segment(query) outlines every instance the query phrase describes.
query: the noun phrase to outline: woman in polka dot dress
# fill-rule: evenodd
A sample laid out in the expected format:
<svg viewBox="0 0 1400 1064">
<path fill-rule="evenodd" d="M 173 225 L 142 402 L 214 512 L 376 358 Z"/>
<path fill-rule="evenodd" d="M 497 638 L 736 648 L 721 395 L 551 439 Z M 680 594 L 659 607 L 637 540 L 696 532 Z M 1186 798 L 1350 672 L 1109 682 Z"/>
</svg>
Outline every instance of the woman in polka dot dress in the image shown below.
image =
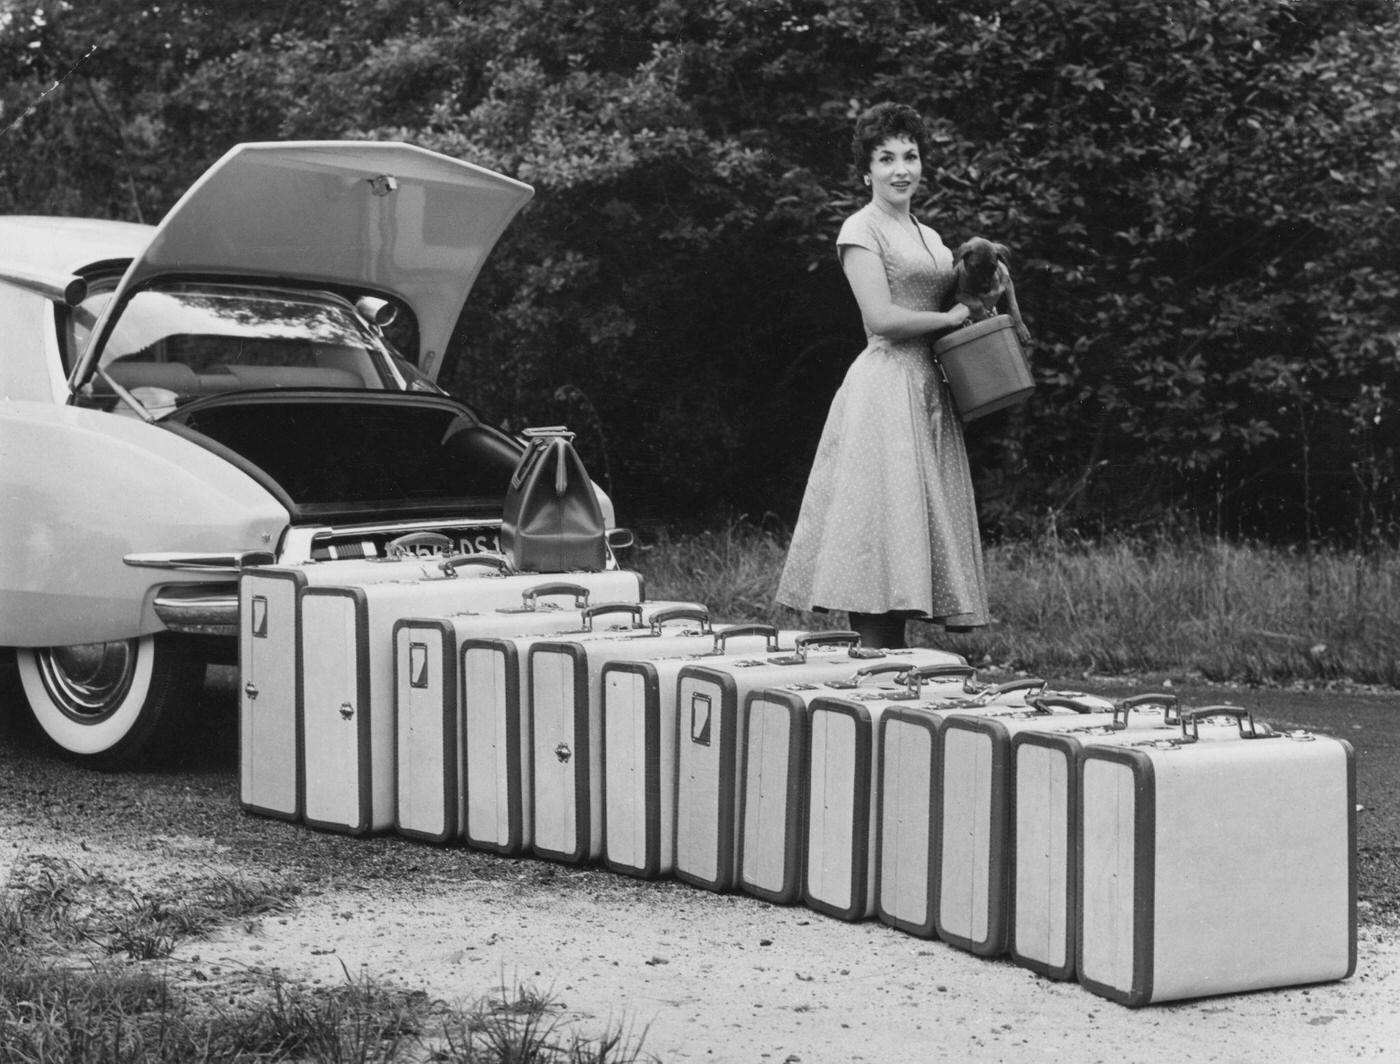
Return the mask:
<svg viewBox="0 0 1400 1064">
<path fill-rule="evenodd" d="M 872 194 L 870 203 L 846 220 L 837 238 L 838 254 L 862 315 L 868 344 L 851 366 L 829 410 L 778 590 L 778 600 L 800 609 L 845 610 L 865 646 L 904 647 L 906 619 L 924 618 L 960 631 L 988 623 L 980 537 L 962 429 L 947 388 L 931 358 L 931 339 L 966 320 L 967 308 L 959 304 L 940 312 L 953 285 L 953 258 L 937 233 L 911 216 L 911 202 L 921 178 L 927 132 L 917 111 L 901 104 L 880 104 L 858 119 L 852 143 L 856 164 Z"/>
</svg>

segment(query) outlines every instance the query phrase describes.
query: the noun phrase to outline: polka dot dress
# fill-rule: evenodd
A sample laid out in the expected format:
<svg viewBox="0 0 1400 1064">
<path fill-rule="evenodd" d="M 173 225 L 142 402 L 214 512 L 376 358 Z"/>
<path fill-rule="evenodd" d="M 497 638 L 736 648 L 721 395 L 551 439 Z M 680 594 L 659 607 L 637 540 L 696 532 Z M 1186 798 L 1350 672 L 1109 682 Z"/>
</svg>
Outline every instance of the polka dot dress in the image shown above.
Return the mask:
<svg viewBox="0 0 1400 1064">
<path fill-rule="evenodd" d="M 980 537 L 962 429 L 946 387 L 931 359 L 928 336 L 898 341 L 867 333 L 867 346 L 852 364 L 830 407 L 777 593 L 778 600 L 800 609 L 818 608 L 875 613 L 902 610 L 950 625 L 980 625 L 988 623 Z M 934 230 L 922 225 L 922 242 L 912 226 L 871 203 L 845 221 L 837 245 L 865 247 L 882 256 L 894 303 L 911 309 L 938 310 L 953 282 L 953 257 Z"/>
</svg>

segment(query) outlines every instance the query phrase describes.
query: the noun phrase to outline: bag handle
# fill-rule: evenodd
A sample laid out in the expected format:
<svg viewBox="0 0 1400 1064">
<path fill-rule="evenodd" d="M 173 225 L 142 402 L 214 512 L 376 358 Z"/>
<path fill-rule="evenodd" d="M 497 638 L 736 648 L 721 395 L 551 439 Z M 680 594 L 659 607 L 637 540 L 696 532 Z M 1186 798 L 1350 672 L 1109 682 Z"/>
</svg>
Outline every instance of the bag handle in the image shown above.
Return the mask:
<svg viewBox="0 0 1400 1064">
<path fill-rule="evenodd" d="M 575 599 L 575 608 L 582 610 L 588 606 L 590 592 L 588 588 L 580 584 L 560 581 L 541 583 L 525 590 L 522 594 L 522 602 L 530 610 L 537 609 L 537 601 L 540 597 L 558 595 L 573 595 Z"/>
</svg>

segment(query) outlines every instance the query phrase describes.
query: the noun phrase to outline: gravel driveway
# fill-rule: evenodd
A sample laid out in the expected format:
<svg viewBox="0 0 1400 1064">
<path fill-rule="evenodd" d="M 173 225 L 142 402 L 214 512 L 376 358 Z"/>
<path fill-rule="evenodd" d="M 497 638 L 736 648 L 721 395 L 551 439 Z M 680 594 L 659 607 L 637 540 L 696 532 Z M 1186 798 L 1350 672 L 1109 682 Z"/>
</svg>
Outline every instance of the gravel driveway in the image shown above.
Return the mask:
<svg viewBox="0 0 1400 1064">
<path fill-rule="evenodd" d="M 587 1034 L 620 1024 L 645 1035 L 644 1048 L 664 1061 L 886 1062 L 905 1061 L 1251 1061 L 1400 1060 L 1400 922 L 1396 918 L 1396 794 L 1388 756 L 1369 774 L 1369 749 L 1390 752 L 1400 725 L 1346 735 L 1358 745 L 1362 898 L 1358 972 L 1346 982 L 1128 1010 L 1075 986 L 1042 979 L 1006 961 L 983 959 L 873 923 L 847 924 L 814 913 L 664 882 L 647 884 L 601 871 L 436 847 L 391 837 L 354 840 L 246 815 L 238 809 L 232 686 L 214 681 L 207 692 L 204 722 L 191 736 L 184 765 L 161 772 L 96 776 L 57 759 L 12 715 L 0 730 L 0 868 L 31 855 L 61 856 L 139 887 L 222 871 L 299 884 L 303 892 L 294 911 L 180 945 L 171 963 L 176 978 L 236 983 L 251 969 L 278 970 L 290 978 L 330 982 L 360 970 L 452 1002 L 470 1001 L 502 985 L 547 990 Z M 1304 694 L 1280 696 L 1255 710 L 1265 719 L 1326 729 L 1326 721 L 1382 720 L 1396 707 L 1393 695 Z M 1191 701 L 1226 701 L 1235 693 L 1215 689 Z"/>
</svg>

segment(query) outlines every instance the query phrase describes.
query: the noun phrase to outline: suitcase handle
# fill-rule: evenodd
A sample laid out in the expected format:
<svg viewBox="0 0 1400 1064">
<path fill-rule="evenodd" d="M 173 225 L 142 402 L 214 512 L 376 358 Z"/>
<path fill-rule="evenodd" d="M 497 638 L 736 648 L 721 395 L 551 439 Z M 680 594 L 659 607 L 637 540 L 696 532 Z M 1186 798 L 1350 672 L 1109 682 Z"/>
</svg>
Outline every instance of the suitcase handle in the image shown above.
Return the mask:
<svg viewBox="0 0 1400 1064">
<path fill-rule="evenodd" d="M 1015 691 L 1036 689 L 1043 690 L 1047 682 L 1044 678 L 1031 677 L 992 686 L 981 692 L 977 697 L 976 704 L 986 704 L 991 702 L 1002 695 L 1017 692 Z"/>
<path fill-rule="evenodd" d="M 770 664 L 789 665 L 800 665 L 806 663 L 808 649 L 813 646 L 829 646 L 844 645 L 849 647 L 849 656 L 853 658 L 880 657 L 884 656 L 878 651 L 861 649 L 859 633 L 845 630 L 810 633 L 797 637 L 794 642 L 794 653 L 771 659 Z"/>
<path fill-rule="evenodd" d="M 701 629 L 701 634 L 708 634 L 712 632 L 709 609 L 703 606 L 680 605 L 659 610 L 651 616 L 651 626 L 653 633 L 659 634 L 663 625 L 669 622 L 679 620 L 689 620 L 699 622 Z"/>
<path fill-rule="evenodd" d="M 582 627 L 584 631 L 592 631 L 594 617 L 609 613 L 623 612 L 630 613 L 633 619 L 633 628 L 641 627 L 642 609 L 640 604 L 620 602 L 614 602 L 585 607 L 582 612 Z"/>
<path fill-rule="evenodd" d="M 1160 705 L 1163 709 L 1163 722 L 1168 725 L 1178 723 L 1180 700 L 1179 696 L 1168 693 L 1148 693 L 1125 698 L 1115 703 L 1113 710 L 1113 727 L 1122 729 L 1127 727 L 1132 710 L 1153 705 Z"/>
<path fill-rule="evenodd" d="M 509 567 L 508 562 L 503 555 L 481 552 L 450 556 L 439 563 L 438 567 L 446 577 L 455 577 L 457 568 L 464 565 L 479 565 L 492 568 L 501 573 L 507 572 Z"/>
<path fill-rule="evenodd" d="M 972 666 L 964 664 L 945 663 L 906 668 L 906 681 L 911 691 L 920 692 L 925 681 L 959 677 L 966 681 L 974 678 L 976 670 Z"/>
<path fill-rule="evenodd" d="M 522 593 L 522 603 L 528 609 L 537 609 L 537 599 L 544 596 L 561 595 L 573 595 L 575 599 L 575 608 L 582 610 L 588 606 L 590 592 L 588 588 L 580 584 L 567 582 L 548 582 L 533 586 Z"/>
<path fill-rule="evenodd" d="M 766 638 L 766 652 L 776 652 L 779 648 L 779 636 L 776 627 L 764 624 L 747 624 L 727 627 L 714 633 L 714 646 L 716 652 L 723 652 L 727 641 L 730 637 L 761 635 Z"/>
<path fill-rule="evenodd" d="M 410 554 L 412 548 L 423 546 L 432 548 L 432 553 L 446 554 L 452 550 L 454 544 L 451 538 L 441 533 L 422 531 L 402 535 L 391 540 L 386 546 L 386 559 L 400 559 Z"/>
<path fill-rule="evenodd" d="M 1095 711 L 1092 707 L 1077 699 L 1059 695 L 1043 695 L 1028 700 L 1030 705 L 1037 713 L 1050 714 L 1056 709 L 1067 709 L 1079 714 L 1089 714 Z"/>
<path fill-rule="evenodd" d="M 1228 704 L 1221 704 L 1180 712 L 1180 721 L 1182 732 L 1182 742 L 1199 742 L 1198 722 L 1203 719 L 1220 716 L 1230 717 L 1236 720 L 1241 739 L 1257 739 L 1275 737 L 1269 728 L 1257 728 L 1251 711 L 1242 707 Z"/>
</svg>

